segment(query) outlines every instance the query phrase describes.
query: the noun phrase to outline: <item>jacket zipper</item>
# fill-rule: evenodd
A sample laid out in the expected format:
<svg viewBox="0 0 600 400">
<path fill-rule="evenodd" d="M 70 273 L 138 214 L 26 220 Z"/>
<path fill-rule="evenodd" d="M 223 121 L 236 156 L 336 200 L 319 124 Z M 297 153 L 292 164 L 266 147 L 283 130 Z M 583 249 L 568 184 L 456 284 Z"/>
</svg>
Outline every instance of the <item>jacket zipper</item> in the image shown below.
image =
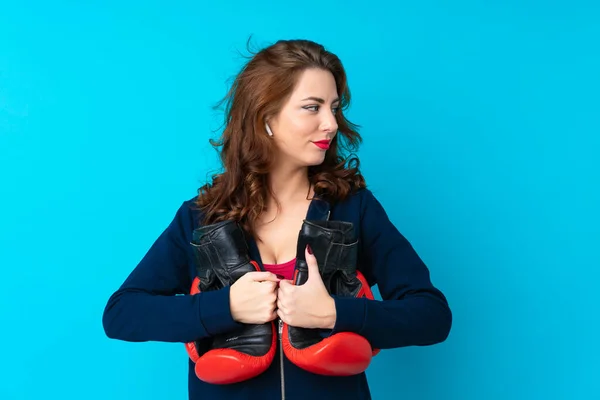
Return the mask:
<svg viewBox="0 0 600 400">
<path fill-rule="evenodd" d="M 285 400 L 285 390 L 284 367 L 284 356 L 282 338 L 283 322 L 280 318 L 277 323 L 279 324 L 278 328 L 280 359 L 280 364 L 281 386 L 281 392 L 282 400 Z"/>
<path fill-rule="evenodd" d="M 285 400 L 285 385 L 284 362 L 284 355 L 282 339 L 283 323 L 282 319 L 278 319 L 278 336 L 279 342 L 280 364 L 281 386 L 281 396 L 282 400 Z M 329 210 L 326 217 L 326 220 L 329 220 L 331 211 Z"/>
</svg>

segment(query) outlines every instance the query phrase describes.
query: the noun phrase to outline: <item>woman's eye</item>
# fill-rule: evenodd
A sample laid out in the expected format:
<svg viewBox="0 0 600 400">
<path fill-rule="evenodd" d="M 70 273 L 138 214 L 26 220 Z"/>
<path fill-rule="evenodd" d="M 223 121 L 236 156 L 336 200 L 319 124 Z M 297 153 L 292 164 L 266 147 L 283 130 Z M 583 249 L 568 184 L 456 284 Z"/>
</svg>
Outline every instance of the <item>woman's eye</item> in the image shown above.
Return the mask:
<svg viewBox="0 0 600 400">
<path fill-rule="evenodd" d="M 319 110 L 319 105 L 311 105 L 313 106 L 308 106 L 302 107 L 305 109 L 311 111 L 318 112 Z M 340 108 L 338 107 L 334 107 L 333 109 L 332 107 L 332 112 L 335 114 L 337 114 Z"/>
</svg>

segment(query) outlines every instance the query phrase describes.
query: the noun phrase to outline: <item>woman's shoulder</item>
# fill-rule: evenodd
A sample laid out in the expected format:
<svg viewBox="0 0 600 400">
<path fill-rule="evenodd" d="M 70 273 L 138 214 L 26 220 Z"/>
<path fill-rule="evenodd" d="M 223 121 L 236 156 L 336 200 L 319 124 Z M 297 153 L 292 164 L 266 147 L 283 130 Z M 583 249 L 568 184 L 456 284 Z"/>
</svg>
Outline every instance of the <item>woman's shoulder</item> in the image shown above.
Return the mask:
<svg viewBox="0 0 600 400">
<path fill-rule="evenodd" d="M 197 203 L 198 199 L 198 195 L 196 195 L 190 198 L 184 198 L 181 205 L 181 208 L 184 208 L 189 211 L 197 211 L 198 209 Z"/>
<path fill-rule="evenodd" d="M 349 194 L 343 199 L 335 203 L 335 207 L 345 210 L 347 210 L 350 212 L 363 211 L 373 203 L 373 201 L 378 202 L 372 190 L 367 187 L 363 187 L 358 189 L 357 189 Z"/>
<path fill-rule="evenodd" d="M 355 191 L 344 199 L 333 206 L 336 218 L 352 221 L 359 225 L 361 230 L 370 229 L 376 231 L 376 227 L 381 227 L 389 222 L 388 214 L 380 201 L 374 191 L 366 187 L 364 187 Z"/>
<path fill-rule="evenodd" d="M 199 227 L 203 218 L 203 214 L 197 204 L 197 196 L 189 198 L 183 198 L 175 208 L 174 213 L 175 214 L 168 228 L 172 234 L 179 236 L 184 240 L 189 240 L 190 237 L 193 230 Z"/>
</svg>

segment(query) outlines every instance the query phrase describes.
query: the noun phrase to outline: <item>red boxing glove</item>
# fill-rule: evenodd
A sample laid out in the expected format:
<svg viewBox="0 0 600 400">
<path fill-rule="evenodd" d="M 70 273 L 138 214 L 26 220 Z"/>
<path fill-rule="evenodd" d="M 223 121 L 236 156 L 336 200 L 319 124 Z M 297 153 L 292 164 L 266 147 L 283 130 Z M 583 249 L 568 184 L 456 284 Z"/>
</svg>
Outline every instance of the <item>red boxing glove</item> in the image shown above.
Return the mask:
<svg viewBox="0 0 600 400">
<path fill-rule="evenodd" d="M 240 382 L 254 377 L 264 372 L 271 364 L 275 355 L 277 335 L 273 321 L 265 324 L 248 324 L 228 333 L 202 339 L 185 344 L 188 355 L 195 364 L 195 373 L 200 380 L 213 384 L 228 384 Z M 247 272 L 261 270 L 257 264 L 249 259 L 244 235 L 238 224 L 232 221 L 225 221 L 196 229 L 193 233 L 192 247 L 194 251 L 198 277 L 194 280 L 191 290 L 191 295 L 218 289 L 231 285 Z"/>
<path fill-rule="evenodd" d="M 304 221 L 298 240 L 297 258 L 293 282 L 297 285 L 303 284 L 308 279 L 308 268 L 304 255 L 304 249 L 309 244 L 317 260 L 322 279 L 328 292 L 332 295 L 374 299 L 371 289 L 363 275 L 357 269 L 357 258 L 358 242 L 354 236 L 352 223 L 337 221 Z M 364 337 L 352 332 L 339 332 L 327 337 L 321 336 L 321 330 L 293 327 L 284 323 L 282 333 L 283 349 L 288 359 L 301 368 L 316 374 L 338 376 L 354 375 L 365 371 L 369 365 L 373 356 L 378 353 Z"/>
</svg>

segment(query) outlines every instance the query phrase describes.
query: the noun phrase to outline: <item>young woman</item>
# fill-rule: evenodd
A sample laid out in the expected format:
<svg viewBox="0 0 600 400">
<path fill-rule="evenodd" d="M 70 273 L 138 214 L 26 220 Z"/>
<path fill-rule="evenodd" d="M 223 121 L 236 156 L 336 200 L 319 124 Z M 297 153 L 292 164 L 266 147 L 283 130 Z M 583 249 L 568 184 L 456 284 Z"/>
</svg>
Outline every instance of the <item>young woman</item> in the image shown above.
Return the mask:
<svg viewBox="0 0 600 400">
<path fill-rule="evenodd" d="M 242 69 L 227 96 L 226 123 L 220 144 L 224 171 L 199 190 L 198 196 L 184 201 L 170 224 L 121 286 L 109 299 L 102 319 L 107 337 L 131 342 L 156 341 L 185 343 L 189 360 L 189 399 L 332 399 L 371 399 L 365 369 L 377 351 L 405 346 L 430 345 L 445 341 L 451 328 L 452 315 L 444 295 L 431 283 L 428 269 L 406 239 L 389 220 L 384 209 L 366 185 L 358 169 L 358 159 L 345 156 L 343 148 L 356 148 L 362 139 L 354 126 L 342 114 L 351 97 L 341 60 L 318 44 L 307 40 L 280 41 L 258 52 Z M 374 300 L 369 289 L 377 284 L 383 300 Z"/>
</svg>

